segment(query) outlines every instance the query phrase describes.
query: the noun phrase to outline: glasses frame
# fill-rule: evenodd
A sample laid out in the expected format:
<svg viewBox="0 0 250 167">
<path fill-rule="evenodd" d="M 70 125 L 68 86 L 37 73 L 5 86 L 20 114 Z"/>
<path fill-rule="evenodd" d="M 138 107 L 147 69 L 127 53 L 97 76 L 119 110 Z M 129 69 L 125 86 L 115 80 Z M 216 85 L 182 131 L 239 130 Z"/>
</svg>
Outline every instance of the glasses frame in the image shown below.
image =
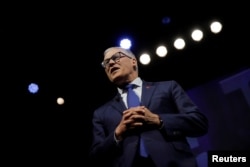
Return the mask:
<svg viewBox="0 0 250 167">
<path fill-rule="evenodd" d="M 103 61 L 101 64 L 102 67 L 105 68 L 108 66 L 109 66 L 110 59 L 111 60 L 112 60 L 116 63 L 118 63 L 119 62 L 121 58 L 126 57 L 130 58 L 131 59 L 133 58 L 121 52 L 118 52 L 114 54 L 109 58 L 104 60 Z"/>
</svg>

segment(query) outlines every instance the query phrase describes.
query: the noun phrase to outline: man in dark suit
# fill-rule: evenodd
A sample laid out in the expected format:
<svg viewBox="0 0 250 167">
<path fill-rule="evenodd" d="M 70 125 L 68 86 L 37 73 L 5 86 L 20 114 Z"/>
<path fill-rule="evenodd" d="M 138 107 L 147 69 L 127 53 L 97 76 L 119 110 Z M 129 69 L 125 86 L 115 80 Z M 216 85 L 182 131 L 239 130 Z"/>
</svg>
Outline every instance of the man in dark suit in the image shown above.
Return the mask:
<svg viewBox="0 0 250 167">
<path fill-rule="evenodd" d="M 198 108 L 191 100 L 178 83 L 174 81 L 148 82 L 141 79 L 138 74 L 138 65 L 136 57 L 130 50 L 119 47 L 112 47 L 105 50 L 102 64 L 109 79 L 113 83 L 117 86 L 118 93 L 114 98 L 94 111 L 93 116 L 93 142 L 90 151 L 90 157 L 93 164 L 95 163 L 109 167 L 193 167 L 197 166 L 195 157 L 185 137 L 198 137 L 207 133 L 208 127 L 208 122 L 206 117 L 200 112 Z M 129 108 L 126 99 L 128 91 L 124 88 L 129 84 L 133 84 L 135 93 L 137 94 L 140 100 L 140 105 Z M 146 152 L 146 156 L 141 156 L 138 150 L 143 140 L 143 147 Z"/>
</svg>

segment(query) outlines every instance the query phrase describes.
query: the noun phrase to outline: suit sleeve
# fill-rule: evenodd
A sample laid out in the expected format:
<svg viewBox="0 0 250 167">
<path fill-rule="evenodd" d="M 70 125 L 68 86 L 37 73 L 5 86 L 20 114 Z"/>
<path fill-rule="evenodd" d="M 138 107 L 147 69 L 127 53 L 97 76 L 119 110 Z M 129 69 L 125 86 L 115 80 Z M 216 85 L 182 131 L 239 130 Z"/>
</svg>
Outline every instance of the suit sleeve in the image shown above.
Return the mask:
<svg viewBox="0 0 250 167">
<path fill-rule="evenodd" d="M 168 94 L 172 100 L 173 104 L 175 107 L 177 112 L 175 113 L 166 113 L 159 114 L 162 120 L 163 120 L 164 126 L 161 130 L 166 132 L 167 136 L 175 137 L 179 137 L 183 136 L 188 137 L 196 137 L 201 136 L 207 133 L 208 129 L 208 121 L 205 115 L 199 111 L 199 109 L 190 98 L 187 94 L 177 82 L 173 81 L 171 81 L 171 83 L 167 91 L 169 91 Z"/>
</svg>

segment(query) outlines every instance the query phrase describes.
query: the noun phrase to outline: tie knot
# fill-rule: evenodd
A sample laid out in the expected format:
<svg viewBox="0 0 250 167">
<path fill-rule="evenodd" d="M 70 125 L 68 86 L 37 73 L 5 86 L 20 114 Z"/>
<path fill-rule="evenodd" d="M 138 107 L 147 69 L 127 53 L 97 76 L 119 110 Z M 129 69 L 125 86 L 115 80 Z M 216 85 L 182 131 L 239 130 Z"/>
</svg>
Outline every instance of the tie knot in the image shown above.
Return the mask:
<svg viewBox="0 0 250 167">
<path fill-rule="evenodd" d="M 125 88 L 126 90 L 131 89 L 133 89 L 135 85 L 133 84 L 129 84 L 125 86 Z"/>
</svg>

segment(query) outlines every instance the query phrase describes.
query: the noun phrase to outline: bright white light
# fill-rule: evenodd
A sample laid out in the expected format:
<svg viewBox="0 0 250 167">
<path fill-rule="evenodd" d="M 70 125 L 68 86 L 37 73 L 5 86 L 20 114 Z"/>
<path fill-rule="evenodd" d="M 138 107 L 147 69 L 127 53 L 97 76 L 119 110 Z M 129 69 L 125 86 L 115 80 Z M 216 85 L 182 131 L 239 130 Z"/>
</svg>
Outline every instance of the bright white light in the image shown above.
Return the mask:
<svg viewBox="0 0 250 167">
<path fill-rule="evenodd" d="M 167 51 L 168 52 L 166 47 L 164 46 L 159 46 L 156 50 L 156 54 L 160 57 L 165 57 L 167 55 Z"/>
<path fill-rule="evenodd" d="M 201 30 L 197 29 L 193 31 L 191 35 L 192 39 L 195 41 L 200 41 L 203 37 L 203 32 Z"/>
<path fill-rule="evenodd" d="M 144 53 L 144 54 L 141 55 L 139 59 L 141 63 L 145 65 L 150 63 L 151 59 L 149 55 L 149 54 Z"/>
<path fill-rule="evenodd" d="M 180 49 L 179 50 L 184 48 L 185 47 L 185 43 L 184 39 L 180 38 L 177 38 L 174 42 L 174 46 L 176 49 Z"/>
<path fill-rule="evenodd" d="M 60 98 L 57 98 L 57 103 L 60 105 L 64 104 L 64 99 L 62 97 L 58 97 Z"/>
<path fill-rule="evenodd" d="M 28 89 L 29 92 L 35 94 L 33 93 L 37 93 L 39 89 L 38 85 L 34 83 L 30 83 L 32 84 L 29 84 Z"/>
<path fill-rule="evenodd" d="M 216 21 L 215 21 L 211 23 L 210 28 L 211 32 L 215 33 L 219 33 L 222 29 L 222 24 L 220 22 Z"/>
<path fill-rule="evenodd" d="M 131 46 L 132 45 L 130 40 L 128 39 L 123 39 L 122 41 L 121 39 L 120 46 L 121 47 L 127 49 L 129 49 Z"/>
</svg>

